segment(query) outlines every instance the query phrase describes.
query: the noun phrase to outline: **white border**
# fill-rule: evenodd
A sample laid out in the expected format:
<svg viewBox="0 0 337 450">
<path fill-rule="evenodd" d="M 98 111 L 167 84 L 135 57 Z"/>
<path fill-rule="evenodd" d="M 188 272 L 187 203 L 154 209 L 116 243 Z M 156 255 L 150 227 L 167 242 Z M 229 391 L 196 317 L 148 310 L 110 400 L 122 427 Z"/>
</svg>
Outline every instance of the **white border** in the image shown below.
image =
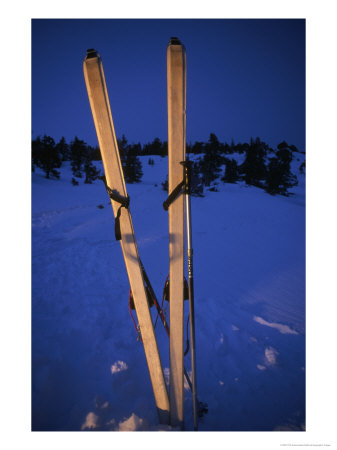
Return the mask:
<svg viewBox="0 0 337 450">
<path fill-rule="evenodd" d="M 2 243 L 2 276 L 1 357 L 1 447 L 7 449 L 58 450 L 62 448 L 76 450 L 108 449 L 120 445 L 124 447 L 171 449 L 172 445 L 182 447 L 272 450 L 280 448 L 280 444 L 317 445 L 329 444 L 336 449 L 336 349 L 336 255 L 337 251 L 336 238 L 337 227 L 336 212 L 336 127 L 337 81 L 336 48 L 336 2 L 327 0 L 312 2 L 303 0 L 263 1 L 236 0 L 224 2 L 209 0 L 202 6 L 196 2 L 168 1 L 163 7 L 162 2 L 137 1 L 109 2 L 68 1 L 57 2 L 35 1 L 10 2 L 10 6 L 1 6 L 2 67 L 1 71 L 2 109 L 5 113 L 2 118 L 2 161 L 7 172 L 1 177 Z M 118 433 L 31 433 L 30 427 L 30 179 L 30 19 L 43 18 L 215 18 L 305 18 L 307 25 L 307 278 L 307 432 L 239 433 Z"/>
</svg>

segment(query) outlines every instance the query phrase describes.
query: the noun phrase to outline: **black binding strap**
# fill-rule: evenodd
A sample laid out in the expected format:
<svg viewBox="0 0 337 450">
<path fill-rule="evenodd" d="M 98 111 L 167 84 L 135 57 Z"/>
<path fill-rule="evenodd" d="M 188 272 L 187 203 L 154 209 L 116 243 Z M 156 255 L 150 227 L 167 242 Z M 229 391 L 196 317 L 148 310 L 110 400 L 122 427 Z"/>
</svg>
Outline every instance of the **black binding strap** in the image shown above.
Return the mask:
<svg viewBox="0 0 337 450">
<path fill-rule="evenodd" d="M 163 206 L 166 211 L 167 211 L 169 207 L 180 194 L 181 193 L 184 191 L 185 185 L 185 179 L 183 179 L 183 181 L 178 184 L 175 189 L 171 192 L 167 198 L 163 203 Z"/>
<path fill-rule="evenodd" d="M 128 196 L 124 197 L 119 194 L 115 191 L 112 190 L 107 184 L 106 178 L 107 177 L 103 176 L 99 178 L 104 182 L 104 184 L 107 192 L 110 198 L 114 201 L 120 204 L 115 220 L 115 237 L 117 241 L 121 240 L 120 219 L 121 212 L 121 208 L 124 207 L 128 210 L 130 202 L 130 197 Z"/>
<path fill-rule="evenodd" d="M 190 160 L 186 160 L 179 163 L 184 167 L 184 173 L 183 180 L 176 186 L 163 203 L 163 208 L 167 211 L 169 207 L 176 199 L 181 193 L 185 193 L 189 195 L 190 195 L 191 191 L 191 177 L 192 163 Z"/>
</svg>

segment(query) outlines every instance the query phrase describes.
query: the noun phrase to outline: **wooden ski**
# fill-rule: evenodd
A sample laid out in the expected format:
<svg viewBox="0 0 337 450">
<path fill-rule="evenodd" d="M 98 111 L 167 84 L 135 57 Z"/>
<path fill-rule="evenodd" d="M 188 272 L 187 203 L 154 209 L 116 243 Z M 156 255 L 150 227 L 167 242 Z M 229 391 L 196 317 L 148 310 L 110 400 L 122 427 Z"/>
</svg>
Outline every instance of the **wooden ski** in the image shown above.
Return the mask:
<svg viewBox="0 0 337 450">
<path fill-rule="evenodd" d="M 152 385 L 160 423 L 169 424 L 169 399 L 153 325 L 145 288 L 142 270 L 130 212 L 128 207 L 129 203 L 124 178 L 113 122 L 101 57 L 95 50 L 88 50 L 86 57 L 83 64 L 84 76 L 100 149 L 108 188 L 115 218 L 119 220 L 121 237 L 120 241 L 133 297 Z"/>
<path fill-rule="evenodd" d="M 185 202 L 184 195 L 178 195 L 169 207 L 169 266 L 170 288 L 170 377 L 169 381 L 170 395 L 170 424 L 175 427 L 183 428 L 184 414 L 184 351 L 183 347 L 184 333 L 184 263 L 185 223 Z M 171 38 L 167 50 L 167 90 L 168 124 L 168 190 L 170 195 L 182 181 L 184 176 L 184 168 L 180 163 L 185 160 L 186 136 L 186 55 L 184 47 L 177 38 Z"/>
</svg>

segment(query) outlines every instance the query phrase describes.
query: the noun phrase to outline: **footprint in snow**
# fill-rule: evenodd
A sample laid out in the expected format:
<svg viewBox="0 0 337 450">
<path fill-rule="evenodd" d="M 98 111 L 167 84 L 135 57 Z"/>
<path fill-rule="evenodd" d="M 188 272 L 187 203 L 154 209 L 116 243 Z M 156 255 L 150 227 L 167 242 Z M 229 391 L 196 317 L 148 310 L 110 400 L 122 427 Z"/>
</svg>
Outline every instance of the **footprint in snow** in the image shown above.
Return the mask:
<svg viewBox="0 0 337 450">
<path fill-rule="evenodd" d="M 265 349 L 264 356 L 264 364 L 257 364 L 257 369 L 261 371 L 265 371 L 268 367 L 275 366 L 279 364 L 279 352 L 274 348 L 270 346 Z"/>
<path fill-rule="evenodd" d="M 228 354 L 229 350 L 229 343 L 228 338 L 225 334 L 221 333 L 220 336 L 220 337 L 216 344 L 216 354 L 219 356 L 224 356 Z"/>
<path fill-rule="evenodd" d="M 278 360 L 279 354 L 275 348 L 271 347 L 267 347 L 265 350 L 265 363 L 270 366 L 273 366 L 277 364 L 278 362 Z"/>
<path fill-rule="evenodd" d="M 253 320 L 258 323 L 265 326 L 276 329 L 282 334 L 288 334 L 297 335 L 300 334 L 296 331 L 292 329 L 287 325 L 273 322 L 269 322 L 264 319 L 263 318 L 258 316 L 254 316 Z"/>
</svg>

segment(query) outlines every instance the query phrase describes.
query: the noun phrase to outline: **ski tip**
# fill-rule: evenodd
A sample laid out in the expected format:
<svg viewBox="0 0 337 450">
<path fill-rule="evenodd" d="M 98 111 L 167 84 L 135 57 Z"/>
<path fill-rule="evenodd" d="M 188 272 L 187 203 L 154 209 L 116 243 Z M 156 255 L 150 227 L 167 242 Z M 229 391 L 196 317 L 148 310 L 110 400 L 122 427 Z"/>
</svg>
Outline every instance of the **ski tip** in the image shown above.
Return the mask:
<svg viewBox="0 0 337 450">
<path fill-rule="evenodd" d="M 171 37 L 169 43 L 169 45 L 182 45 L 181 40 L 180 42 L 179 38 L 175 37 Z"/>
<path fill-rule="evenodd" d="M 86 55 L 86 59 L 88 59 L 98 57 L 100 56 L 98 52 L 94 49 L 88 49 Z"/>
</svg>

